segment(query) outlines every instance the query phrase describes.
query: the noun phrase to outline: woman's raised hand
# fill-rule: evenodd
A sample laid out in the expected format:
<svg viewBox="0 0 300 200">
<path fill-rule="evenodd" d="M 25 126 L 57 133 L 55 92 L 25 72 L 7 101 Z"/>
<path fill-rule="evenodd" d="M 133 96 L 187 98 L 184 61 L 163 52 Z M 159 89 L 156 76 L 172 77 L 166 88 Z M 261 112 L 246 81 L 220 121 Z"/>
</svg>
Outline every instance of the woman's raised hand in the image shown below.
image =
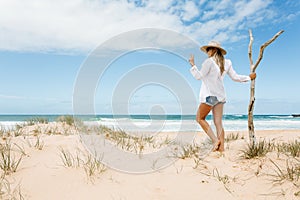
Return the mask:
<svg viewBox="0 0 300 200">
<path fill-rule="evenodd" d="M 191 66 L 194 66 L 195 65 L 194 60 L 194 56 L 195 55 L 191 54 L 189 60 L 189 64 L 190 62 Z"/>
<path fill-rule="evenodd" d="M 255 79 L 256 77 L 256 73 L 254 72 L 255 73 L 251 73 L 249 76 L 251 80 Z"/>
</svg>

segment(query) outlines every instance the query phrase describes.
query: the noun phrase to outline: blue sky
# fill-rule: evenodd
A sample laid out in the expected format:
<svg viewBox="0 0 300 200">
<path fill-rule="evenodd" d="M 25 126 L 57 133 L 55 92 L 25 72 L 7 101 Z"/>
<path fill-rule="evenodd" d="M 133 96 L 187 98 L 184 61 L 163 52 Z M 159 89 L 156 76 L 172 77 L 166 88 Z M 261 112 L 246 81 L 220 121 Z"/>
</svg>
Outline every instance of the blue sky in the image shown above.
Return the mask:
<svg viewBox="0 0 300 200">
<path fill-rule="evenodd" d="M 300 72 L 298 54 L 300 50 L 299 44 L 300 22 L 300 2 L 292 0 L 281 1 L 269 0 L 221 0 L 209 1 L 205 0 L 195 1 L 153 0 L 149 1 L 95 0 L 71 0 L 61 1 L 55 0 L 29 1 L 15 0 L 0 0 L 0 114 L 73 114 L 72 106 L 74 86 L 79 72 L 90 53 L 103 43 L 117 35 L 142 28 L 154 28 L 172 30 L 190 38 L 200 45 L 206 44 L 211 40 L 219 40 L 228 52 L 226 57 L 231 59 L 235 70 L 241 74 L 249 74 L 248 44 L 249 40 L 248 30 L 252 29 L 254 38 L 253 51 L 253 58 L 255 62 L 261 45 L 281 29 L 285 31 L 276 41 L 266 48 L 263 59 L 257 69 L 255 114 L 283 114 L 300 113 L 300 93 L 298 87 L 300 83 L 299 77 Z M 115 87 L 124 76 L 139 66 L 151 63 L 158 65 L 166 65 L 180 74 L 184 80 L 188 82 L 197 98 L 201 82 L 193 79 L 189 72 L 189 65 L 186 60 L 172 54 L 157 50 L 146 51 L 138 50 L 127 54 L 112 63 L 97 86 L 95 93 L 95 112 L 100 113 L 112 113 L 111 102 Z M 120 104 L 127 104 L 130 113 L 181 113 L 176 95 L 167 87 L 163 87 L 158 84 L 147 84 L 132 92 L 130 99 L 120 99 Z M 246 114 L 249 98 L 249 83 L 244 84 L 233 82 L 227 76 L 225 83 L 227 98 L 225 113 L 241 113 Z M 194 56 L 199 67 L 206 56 L 199 50 Z M 173 40 L 171 45 L 184 49 L 184 45 L 179 41 Z M 192 103 L 189 113 L 182 114 L 193 114 L 197 105 Z M 145 72 L 136 78 L 142 78 L 150 75 Z M 145 38 L 136 38 L 136 43 L 143 42 Z M 163 74 L 157 73 L 153 76 L 167 77 Z M 170 38 L 163 38 L 163 42 L 170 42 Z M 159 44 L 161 40 L 154 41 Z"/>
</svg>

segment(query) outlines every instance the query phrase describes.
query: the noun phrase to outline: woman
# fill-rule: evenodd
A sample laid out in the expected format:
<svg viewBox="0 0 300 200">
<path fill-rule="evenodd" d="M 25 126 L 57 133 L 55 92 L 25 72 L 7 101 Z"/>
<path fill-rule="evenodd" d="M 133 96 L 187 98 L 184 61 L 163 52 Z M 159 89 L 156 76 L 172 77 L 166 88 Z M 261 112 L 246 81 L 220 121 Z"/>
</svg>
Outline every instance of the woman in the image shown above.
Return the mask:
<svg viewBox="0 0 300 200">
<path fill-rule="evenodd" d="M 229 59 L 225 59 L 224 56 L 227 52 L 221 47 L 220 43 L 215 41 L 211 41 L 208 45 L 202 46 L 200 49 L 208 55 L 208 58 L 202 63 L 202 67 L 199 71 L 194 62 L 194 57 L 195 56 L 191 55 L 189 61 L 192 67 L 190 70 L 193 76 L 197 79 L 202 81 L 200 93 L 200 104 L 196 116 L 196 120 L 200 125 L 205 132 L 210 138 L 213 144 L 213 151 L 217 151 L 224 152 L 224 131 L 222 123 L 223 110 L 223 106 L 226 101 L 226 98 L 223 80 L 225 75 L 228 74 L 232 80 L 239 82 L 246 82 L 252 80 L 256 78 L 256 73 L 252 73 L 248 76 L 243 75 L 239 75 L 235 72 Z M 212 109 L 212 111 L 214 124 L 216 125 L 217 137 L 213 132 L 210 126 L 207 122 L 206 117 Z"/>
</svg>

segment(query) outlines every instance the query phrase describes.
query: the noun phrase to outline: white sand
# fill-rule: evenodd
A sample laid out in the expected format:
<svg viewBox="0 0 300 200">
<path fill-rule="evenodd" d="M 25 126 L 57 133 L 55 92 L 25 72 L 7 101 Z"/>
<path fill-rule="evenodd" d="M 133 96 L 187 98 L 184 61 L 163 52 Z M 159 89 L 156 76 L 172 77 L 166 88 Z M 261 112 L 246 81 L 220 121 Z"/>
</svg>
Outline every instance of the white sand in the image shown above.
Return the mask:
<svg viewBox="0 0 300 200">
<path fill-rule="evenodd" d="M 222 155 L 216 152 L 211 153 L 201 161 L 198 167 L 194 170 L 195 164 L 193 158 L 180 159 L 166 168 L 152 173 L 137 175 L 119 172 L 109 168 L 104 172 L 93 177 L 89 178 L 82 167 L 64 167 L 60 155 L 60 148 L 68 149 L 73 153 L 81 151 L 85 153 L 85 148 L 81 143 L 78 135 L 41 135 L 40 140 L 43 144 L 41 150 L 27 144 L 29 140 L 33 145 L 36 141 L 35 136 L 21 136 L 15 137 L 11 140 L 24 147 L 26 154 L 23 158 L 17 172 L 5 177 L 11 184 L 12 188 L 20 187 L 21 192 L 25 199 L 40 200 L 50 200 L 102 199 L 135 199 L 139 200 L 168 199 L 198 199 L 293 199 L 300 198 L 295 196 L 294 193 L 300 191 L 300 189 L 290 181 L 285 181 L 280 184 L 274 184 L 274 178 L 269 174 L 275 174 L 276 167 L 271 163 L 270 159 L 272 160 L 284 169 L 287 159 L 293 159 L 282 154 L 279 155 L 275 152 L 268 153 L 265 157 L 248 160 L 241 158 L 241 150 L 245 148 L 247 144 L 247 132 L 239 132 L 240 136 L 244 136 L 245 139 L 239 139 L 225 144 L 226 152 Z M 256 131 L 257 138 L 279 141 L 291 141 L 296 139 L 300 140 L 300 130 L 276 130 L 272 131 Z M 196 141 L 204 137 L 204 133 L 198 133 Z M 296 184 L 300 185 L 300 179 Z M 171 136 L 176 133 L 169 133 Z"/>
</svg>

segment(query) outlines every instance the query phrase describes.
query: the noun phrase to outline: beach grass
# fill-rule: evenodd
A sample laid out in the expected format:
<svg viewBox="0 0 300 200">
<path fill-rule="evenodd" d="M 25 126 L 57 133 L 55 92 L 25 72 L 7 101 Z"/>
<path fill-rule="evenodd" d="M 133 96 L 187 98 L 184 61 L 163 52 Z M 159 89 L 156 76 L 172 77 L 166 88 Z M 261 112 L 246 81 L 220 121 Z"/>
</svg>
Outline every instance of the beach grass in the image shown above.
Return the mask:
<svg viewBox="0 0 300 200">
<path fill-rule="evenodd" d="M 91 178 L 96 176 L 106 171 L 106 166 L 101 162 L 102 158 L 100 158 L 96 155 L 92 156 L 93 155 L 88 154 L 83 165 L 84 170 L 87 176 L 87 177 Z"/>
<path fill-rule="evenodd" d="M 179 145 L 180 150 L 175 153 L 176 157 L 180 158 L 181 159 L 193 158 L 197 158 L 200 150 L 200 146 L 194 143 L 193 144 L 181 145 Z"/>
<path fill-rule="evenodd" d="M 37 150 L 41 150 L 43 149 L 45 144 L 43 140 L 41 139 L 41 135 L 36 135 L 34 136 L 32 137 L 34 138 L 26 138 L 26 141 L 29 147 L 33 147 L 37 149 Z M 35 141 L 32 141 L 33 140 Z"/>
<path fill-rule="evenodd" d="M 299 180 L 300 182 L 300 167 L 299 162 L 296 163 L 292 161 L 287 159 L 285 167 L 281 167 L 272 160 L 270 158 L 271 163 L 275 166 L 274 172 L 275 170 L 275 175 L 270 175 L 275 178 L 274 179 L 273 181 L 277 183 L 281 183 L 284 181 L 290 181 L 294 183 L 295 185 Z"/>
<path fill-rule="evenodd" d="M 44 146 L 44 142 L 41 138 L 40 136 L 37 136 L 35 137 L 36 139 L 34 146 L 36 149 L 41 150 L 42 150 Z"/>
<path fill-rule="evenodd" d="M 23 195 L 21 190 L 21 186 L 19 185 L 13 189 L 11 187 L 11 183 L 4 177 L 6 176 L 1 176 L 0 179 L 0 199 L 7 200 L 23 200 L 25 199 L 24 195 Z"/>
<path fill-rule="evenodd" d="M 46 118 L 40 117 L 34 117 L 36 118 L 31 118 L 27 120 L 26 120 L 25 124 L 28 126 L 30 126 L 38 124 L 48 124 L 49 122 L 50 121 Z"/>
<path fill-rule="evenodd" d="M 16 143 L 14 143 L 14 144 L 21 154 L 21 155 L 26 156 L 27 154 L 23 145 L 21 146 L 20 144 Z"/>
<path fill-rule="evenodd" d="M 106 171 L 106 166 L 100 162 L 102 160 L 100 156 L 89 154 L 91 153 L 76 152 L 75 155 L 73 154 L 69 151 L 61 147 L 59 149 L 60 153 L 60 157 L 62 162 L 65 167 L 78 168 L 83 168 L 89 180 L 90 179 L 91 179 L 99 174 L 104 173 L 102 172 Z"/>
<path fill-rule="evenodd" d="M 48 119 L 40 117 L 36 117 L 34 118 L 30 118 L 25 121 L 26 122 L 16 124 L 15 129 L 16 134 L 20 135 L 22 134 L 18 132 L 25 127 L 30 126 L 32 126 L 40 124 L 47 124 L 49 123 Z"/>
<path fill-rule="evenodd" d="M 16 129 L 14 128 L 9 128 L 1 126 L 0 129 L 0 135 L 3 140 L 5 140 L 10 137 L 15 136 L 17 136 Z"/>
<path fill-rule="evenodd" d="M 242 152 L 242 157 L 246 159 L 250 159 L 258 157 L 262 157 L 273 150 L 274 150 L 275 144 L 269 141 L 270 142 L 268 142 L 264 140 L 261 140 L 256 143 L 248 143 L 245 149 L 240 151 Z"/>
<path fill-rule="evenodd" d="M 2 126 L 0 126 L 0 137 L 3 138 L 6 136 L 6 129 Z"/>
<path fill-rule="evenodd" d="M 295 140 L 293 141 L 281 143 L 278 143 L 276 146 L 276 148 L 277 152 L 282 153 L 289 155 L 293 157 L 300 157 L 300 142 L 297 140 Z"/>
<path fill-rule="evenodd" d="M 9 174 L 15 172 L 19 166 L 23 158 L 22 154 L 17 156 L 17 154 L 14 150 L 10 141 L 5 141 L 5 143 L 1 144 L 0 145 L 0 168 L 4 173 L 5 174 Z"/>
<path fill-rule="evenodd" d="M 55 120 L 58 122 L 66 123 L 67 124 L 71 126 L 74 125 L 76 119 L 71 115 L 62 115 L 64 116 L 60 116 Z"/>
<path fill-rule="evenodd" d="M 56 122 L 49 122 L 46 120 L 38 118 L 36 119 L 31 119 L 27 122 L 16 124 L 14 128 L 10 128 L 9 130 L 5 130 L 4 128 L 0 129 L 0 135 L 4 138 L 10 137 L 12 136 L 16 137 L 21 136 L 26 136 L 30 135 L 37 136 L 42 134 L 49 135 L 73 135 L 77 133 L 77 125 L 84 123 L 79 120 L 76 119 L 71 116 L 59 116 Z M 75 124 L 75 120 L 76 122 L 76 127 Z"/>
<path fill-rule="evenodd" d="M 212 175 L 217 178 L 218 181 L 222 183 L 225 189 L 230 193 L 232 193 L 232 192 L 229 187 L 229 183 L 230 183 L 232 178 L 231 178 L 227 175 L 226 174 L 224 175 L 221 174 L 221 172 L 219 172 L 218 168 L 214 168 L 213 171 Z"/>
<path fill-rule="evenodd" d="M 156 140 L 154 136 L 150 135 L 143 134 L 137 135 L 139 134 L 132 134 L 125 131 L 121 129 L 114 129 L 104 126 L 100 125 L 102 126 L 94 127 L 93 133 L 94 132 L 99 135 L 104 135 L 105 139 L 109 140 L 115 144 L 120 148 L 126 151 L 132 152 L 141 155 L 147 149 L 158 149 L 164 146 L 170 145 L 173 141 L 167 136 L 160 140 Z"/>
<path fill-rule="evenodd" d="M 67 150 L 61 147 L 59 149 L 60 155 L 59 153 L 62 162 L 65 167 L 80 167 L 81 163 L 81 160 L 78 153 L 77 153 L 74 155 Z"/>
<path fill-rule="evenodd" d="M 235 141 L 236 140 L 241 139 L 240 135 L 238 134 L 240 133 L 231 133 L 227 134 L 225 138 L 225 142 Z"/>
</svg>

